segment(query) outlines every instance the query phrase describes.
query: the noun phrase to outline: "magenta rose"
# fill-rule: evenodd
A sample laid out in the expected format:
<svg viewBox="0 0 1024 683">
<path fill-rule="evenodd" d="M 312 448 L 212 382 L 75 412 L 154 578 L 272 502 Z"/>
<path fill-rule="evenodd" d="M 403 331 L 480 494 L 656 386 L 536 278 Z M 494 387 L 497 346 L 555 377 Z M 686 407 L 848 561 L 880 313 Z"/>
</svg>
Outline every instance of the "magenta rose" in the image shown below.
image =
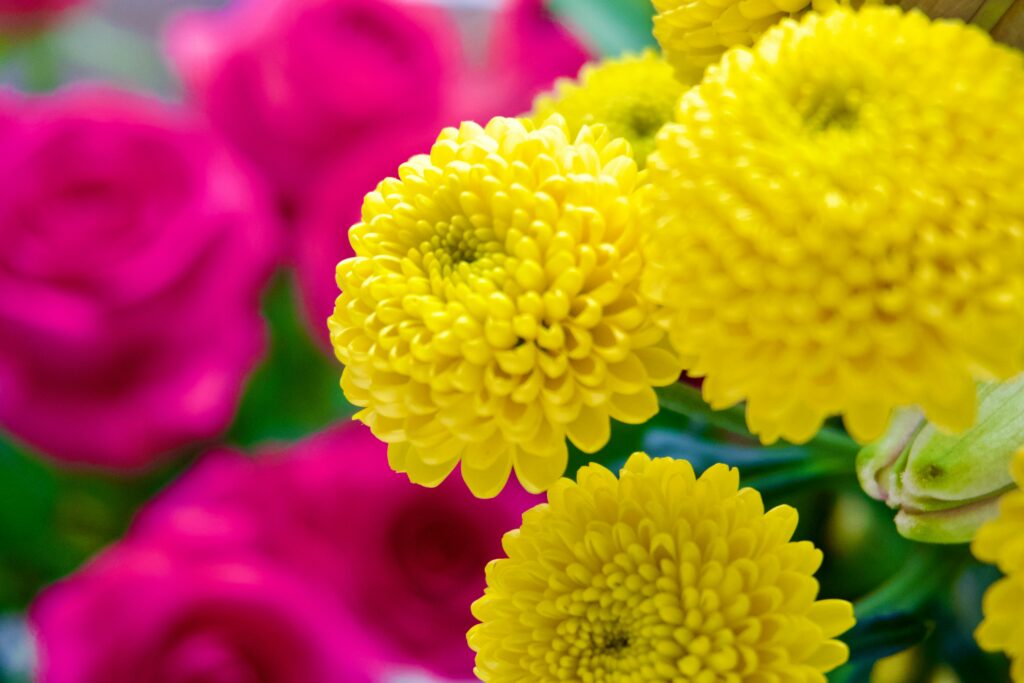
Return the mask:
<svg viewBox="0 0 1024 683">
<path fill-rule="evenodd" d="M 364 427 L 353 422 L 256 460 L 222 452 L 209 457 L 142 515 L 131 537 L 176 548 L 175 555 L 216 553 L 237 546 L 287 566 L 332 597 L 342 611 L 353 613 L 369 635 L 388 644 L 388 657 L 392 664 L 418 667 L 455 679 L 471 678 L 472 657 L 464 633 L 474 622 L 468 607 L 483 592 L 485 564 L 501 554 L 501 535 L 520 524 L 523 511 L 540 500 L 512 487 L 493 501 L 476 500 L 459 481 L 446 482 L 436 491 L 413 486 L 387 468 L 386 448 Z"/>
<path fill-rule="evenodd" d="M 224 558 L 198 560 L 157 546 L 125 543 L 112 549 L 68 579 L 45 591 L 30 611 L 30 619 L 38 644 L 40 662 L 39 683 L 374 683 L 379 662 L 373 645 L 347 615 L 324 606 L 322 596 L 299 576 L 252 555 L 226 553 Z"/>
<path fill-rule="evenodd" d="M 411 6 L 392 0 L 243 0 L 222 11 L 194 12 L 180 16 L 168 33 L 168 51 L 189 92 L 217 129 L 271 178 L 286 197 L 292 198 L 328 163 L 371 131 L 423 121 L 436 122 L 445 106 L 444 84 L 458 63 L 457 32 L 440 10 Z"/>
<path fill-rule="evenodd" d="M 258 297 L 274 262 L 274 244 L 265 195 L 212 138 L 180 111 L 158 101 L 108 90 L 81 89 L 17 103 L 0 141 L 0 244 L 0 426 L 37 448 L 61 460 L 121 468 L 142 466 L 182 445 L 218 434 L 232 418 L 244 380 L 264 346 Z"/>
</svg>

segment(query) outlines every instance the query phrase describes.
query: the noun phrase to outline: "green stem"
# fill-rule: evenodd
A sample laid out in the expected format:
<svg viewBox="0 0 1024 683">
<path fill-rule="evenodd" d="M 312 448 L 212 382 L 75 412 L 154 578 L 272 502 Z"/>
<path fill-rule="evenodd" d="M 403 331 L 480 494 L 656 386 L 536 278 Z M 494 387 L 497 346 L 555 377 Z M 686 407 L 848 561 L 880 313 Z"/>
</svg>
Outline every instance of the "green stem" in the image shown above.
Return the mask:
<svg viewBox="0 0 1024 683">
<path fill-rule="evenodd" d="M 899 612 L 914 613 L 921 609 L 937 594 L 948 588 L 949 584 L 962 569 L 967 559 L 965 551 L 961 548 L 921 544 L 914 547 L 918 549 L 890 579 L 855 604 L 855 611 L 859 621 Z"/>
<path fill-rule="evenodd" d="M 1014 4 L 1014 0 L 986 0 L 971 20 L 971 23 L 978 26 L 986 31 L 991 32 L 993 29 L 1006 14 Z"/>
<path fill-rule="evenodd" d="M 764 473 L 756 472 L 748 477 L 745 472 L 741 479 L 743 485 L 753 487 L 766 496 L 772 496 L 775 501 L 783 496 L 806 490 L 810 487 L 823 487 L 828 480 L 838 481 L 854 475 L 850 463 L 838 459 L 818 458 L 814 457 L 805 462 L 781 467 Z"/>
<path fill-rule="evenodd" d="M 713 410 L 703 399 L 699 389 L 682 382 L 677 382 L 668 386 L 656 389 L 661 408 L 689 418 L 697 418 L 702 419 L 712 426 L 735 434 L 750 435 L 747 427 L 743 407 L 735 406 L 722 410 Z"/>
<path fill-rule="evenodd" d="M 713 410 L 703 399 L 699 389 L 681 382 L 657 389 L 660 405 L 663 409 L 690 418 L 698 418 L 719 429 L 749 438 L 755 438 L 747 427 L 744 408 L 739 404 L 723 410 Z M 823 427 L 804 447 L 817 454 L 832 457 L 853 458 L 859 452 L 860 446 L 844 433 L 831 427 Z"/>
</svg>

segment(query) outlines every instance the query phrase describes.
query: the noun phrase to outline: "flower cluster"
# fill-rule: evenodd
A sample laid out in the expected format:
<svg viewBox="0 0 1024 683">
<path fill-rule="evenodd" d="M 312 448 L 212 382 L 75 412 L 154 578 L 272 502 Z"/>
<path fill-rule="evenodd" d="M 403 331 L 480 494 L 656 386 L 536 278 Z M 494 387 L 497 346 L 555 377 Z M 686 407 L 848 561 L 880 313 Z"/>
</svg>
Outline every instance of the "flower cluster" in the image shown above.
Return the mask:
<svg viewBox="0 0 1024 683">
<path fill-rule="evenodd" d="M 963 430 L 975 421 L 975 378 L 1008 378 L 1024 368 L 1024 205 L 1020 202 L 1024 157 L 1005 153 L 1023 140 L 1017 121 L 1024 119 L 1024 57 L 995 43 L 980 30 L 890 8 L 870 8 L 857 13 L 845 9 L 786 22 L 768 32 L 754 48 L 731 50 L 680 103 L 675 122 L 665 127 L 648 165 L 655 190 L 646 215 L 651 230 L 645 291 L 668 308 L 672 339 L 691 374 L 704 378 L 704 396 L 717 409 L 746 400 L 748 425 L 768 444 L 781 437 L 798 442 L 810 439 L 829 415 L 841 415 L 851 435 L 864 442 L 881 434 L 894 407 L 919 404 L 927 417 L 945 429 Z M 937 60 L 935 54 L 955 54 L 956 60 Z"/>
<path fill-rule="evenodd" d="M 996 41 L 1024 25 L 1024 3 L 984 3 L 971 26 L 860 0 L 657 0 L 593 5 L 510 0 L 493 12 L 489 47 L 479 42 L 481 13 L 397 0 L 243 0 L 221 10 L 187 11 L 171 21 L 166 44 L 186 105 L 91 85 L 0 100 L 0 428 L 0 540 L 0 678 L 58 683 L 387 683 L 425 676 L 496 683 L 809 683 L 959 675 L 992 683 L 1024 682 L 1024 161 L 1024 53 Z M 74 0 L 0 3 L 11 75 L 40 90 L 60 71 L 44 30 Z M 35 461 L 36 451 L 66 463 L 149 471 L 119 478 Z M 651 31 L 661 48 L 591 62 L 590 43 L 609 53 L 644 44 Z M 22 628 L 36 643 L 31 657 L 7 641 Z M 297 318 L 302 307 L 325 348 L 316 347 Z M 974 556 L 944 546 L 971 542 Z M 6 670 L 31 658 L 35 670 Z"/>
<path fill-rule="evenodd" d="M 548 492 L 548 503 L 526 513 L 522 528 L 505 536 L 507 558 L 494 561 L 487 568 L 488 589 L 472 608 L 481 623 L 468 633 L 471 646 L 478 652 L 476 674 L 483 681 L 505 682 L 612 681 L 825 681 L 824 673 L 844 663 L 849 652 L 836 638 L 854 624 L 851 604 L 837 600 L 817 600 L 818 585 L 813 576 L 823 557 L 810 543 L 790 541 L 797 524 L 796 510 L 783 506 L 766 512 L 758 492 L 738 488 L 739 472 L 718 464 L 698 478 L 687 461 L 654 458 L 638 452 L 628 460 L 619 478 L 598 464 L 580 470 L 576 481 L 562 480 Z"/>
<path fill-rule="evenodd" d="M 573 138 L 561 117 L 539 124 L 497 117 L 485 127 L 470 123 L 443 131 L 429 153 L 413 158 L 365 198 L 361 221 L 348 232 L 356 255 L 338 264 L 337 278 L 341 293 L 329 323 L 336 354 L 345 367 L 341 384 L 349 401 L 364 408 L 357 416 L 388 444 L 390 464 L 416 483 L 435 487 L 460 463 L 463 478 L 474 493 L 488 498 L 502 490 L 512 468 L 528 491 L 543 491 L 564 474 L 568 457 L 566 437 L 583 450 L 592 453 L 609 441 L 609 419 L 642 424 L 659 410 L 653 387 L 675 382 L 680 370 L 653 319 L 653 307 L 639 292 L 643 241 L 638 219 L 638 169 L 625 140 L 612 138 L 603 127 L 585 127 Z"/>
</svg>

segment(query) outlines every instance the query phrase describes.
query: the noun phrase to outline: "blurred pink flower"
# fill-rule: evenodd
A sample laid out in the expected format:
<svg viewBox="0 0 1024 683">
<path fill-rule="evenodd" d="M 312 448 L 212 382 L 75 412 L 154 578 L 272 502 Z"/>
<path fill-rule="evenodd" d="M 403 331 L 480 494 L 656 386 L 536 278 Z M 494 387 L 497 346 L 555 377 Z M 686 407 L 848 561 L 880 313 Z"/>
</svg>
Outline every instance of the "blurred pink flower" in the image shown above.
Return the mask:
<svg viewBox="0 0 1024 683">
<path fill-rule="evenodd" d="M 30 618 L 40 648 L 40 683 L 308 683 L 318 682 L 371 683 L 380 679 L 372 673 L 375 666 L 374 645 L 362 635 L 362 628 L 341 612 L 324 608 L 322 596 L 296 574 L 244 553 L 199 562 L 156 545 L 125 544 L 113 548 L 70 578 L 45 591 L 32 608 Z"/>
<path fill-rule="evenodd" d="M 494 100 L 501 103 L 502 111 L 495 111 L 494 115 L 518 115 L 530 110 L 534 96 L 552 87 L 558 77 L 575 77 L 581 66 L 594 56 L 548 9 L 544 0 L 505 0 L 503 7 L 497 16 L 488 64 L 488 80 L 493 84 L 501 84 L 500 91 L 505 96 L 497 95 Z"/>
<path fill-rule="evenodd" d="M 287 199 L 291 199 L 343 150 L 347 150 L 370 131 L 426 121 L 435 126 L 445 106 L 444 82 L 459 66 L 457 31 L 441 10 L 386 0 L 241 0 L 226 10 L 187 13 L 172 24 L 168 34 L 168 50 L 189 92 L 219 131 L 271 178 Z"/>
<path fill-rule="evenodd" d="M 295 267 L 303 306 L 312 332 L 328 351 L 330 347 L 326 321 L 332 312 L 339 293 L 334 275 L 337 262 L 354 255 L 347 233 L 349 227 L 358 222 L 364 195 L 374 190 L 379 182 L 388 176 L 396 176 L 400 165 L 416 154 L 428 152 L 439 131 L 434 125 L 418 127 L 410 126 L 391 131 L 384 130 L 354 145 L 339 156 L 301 200 L 302 211 L 294 233 Z"/>
<path fill-rule="evenodd" d="M 264 345 L 258 297 L 272 266 L 274 235 L 267 219 L 266 198 L 218 145 L 183 113 L 160 102 L 110 90 L 78 89 L 47 97 L 16 102 L 0 144 L 0 241 L 5 247 L 0 253 L 0 426 L 58 459 L 114 467 L 138 467 L 177 447 L 219 433 L 231 419 L 244 380 Z"/>
<path fill-rule="evenodd" d="M 472 656 L 465 639 L 466 630 L 474 623 L 468 606 L 484 589 L 484 566 L 501 552 L 501 535 L 520 524 L 523 511 L 540 500 L 511 487 L 495 500 L 479 501 L 459 482 L 452 480 L 433 491 L 414 486 L 387 468 L 386 448 L 364 427 L 352 422 L 256 460 L 225 452 L 210 455 L 142 515 L 130 538 L 172 549 L 175 556 L 231 554 L 243 550 L 284 566 L 322 590 L 325 601 L 335 599 L 336 608 L 352 613 L 369 635 L 388 644 L 388 659 L 395 664 L 421 667 L 439 675 L 459 679 L 471 678 Z"/>
</svg>

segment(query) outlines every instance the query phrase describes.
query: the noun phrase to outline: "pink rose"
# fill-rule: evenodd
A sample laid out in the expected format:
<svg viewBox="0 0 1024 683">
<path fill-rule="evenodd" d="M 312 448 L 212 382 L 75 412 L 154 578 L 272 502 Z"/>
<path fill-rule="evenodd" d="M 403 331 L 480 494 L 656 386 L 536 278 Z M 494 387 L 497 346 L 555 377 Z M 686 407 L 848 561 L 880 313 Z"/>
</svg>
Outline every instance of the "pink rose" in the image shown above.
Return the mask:
<svg viewBox="0 0 1024 683">
<path fill-rule="evenodd" d="M 114 467 L 136 467 L 189 442 L 217 435 L 232 418 L 244 379 L 260 355 L 263 343 L 258 296 L 272 266 L 274 251 L 264 195 L 212 139 L 181 112 L 158 101 L 108 90 L 83 89 L 17 103 L 7 134 L 0 137 L 0 239 L 0 419 L 0 426 L 58 459 Z"/>
<path fill-rule="evenodd" d="M 439 675 L 463 680 L 471 677 L 472 657 L 464 636 L 474 622 L 468 606 L 483 592 L 485 564 L 501 554 L 501 535 L 520 524 L 522 512 L 539 500 L 511 487 L 494 501 L 477 500 L 455 479 L 433 491 L 413 486 L 387 468 L 386 448 L 364 427 L 353 422 L 256 460 L 226 453 L 215 454 L 204 461 L 142 515 L 131 536 L 175 548 L 176 556 L 192 553 L 213 554 L 240 547 L 291 568 L 336 601 L 338 608 L 353 614 L 370 635 L 389 644 L 389 659 L 396 664 L 422 667 Z"/>
<path fill-rule="evenodd" d="M 123 544 L 112 549 L 73 576 L 44 592 L 31 609 L 31 621 L 39 646 L 41 683 L 371 683 L 376 680 L 373 644 L 364 637 L 361 628 L 337 610 L 324 609 L 322 596 L 297 576 L 257 557 L 240 554 L 202 561 L 168 552 L 159 546 Z"/>
<path fill-rule="evenodd" d="M 457 32 L 440 10 L 409 6 L 390 0 L 245 0 L 224 11 L 194 12 L 180 16 L 168 33 L 168 50 L 190 94 L 220 132 L 270 177 L 289 200 L 328 163 L 371 131 L 425 121 L 435 125 L 445 106 L 443 85 L 458 63 Z"/>
</svg>

